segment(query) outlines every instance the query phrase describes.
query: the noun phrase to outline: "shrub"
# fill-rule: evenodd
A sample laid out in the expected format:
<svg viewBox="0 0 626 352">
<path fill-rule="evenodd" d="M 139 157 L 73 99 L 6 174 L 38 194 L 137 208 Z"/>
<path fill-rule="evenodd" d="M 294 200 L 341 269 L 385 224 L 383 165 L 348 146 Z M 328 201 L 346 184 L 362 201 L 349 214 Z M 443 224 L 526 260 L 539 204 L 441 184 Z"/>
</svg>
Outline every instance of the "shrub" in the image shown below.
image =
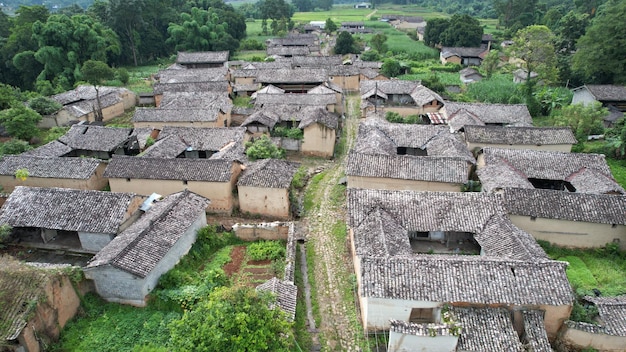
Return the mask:
<svg viewBox="0 0 626 352">
<path fill-rule="evenodd" d="M 146 138 L 145 148 L 147 148 L 153 145 L 154 145 L 155 141 L 155 139 L 150 136 Z"/>
<path fill-rule="evenodd" d="M 50 98 L 42 96 L 41 96 L 30 99 L 28 103 L 29 107 L 34 110 L 41 115 L 49 115 L 54 113 L 61 109 L 62 105 L 54 100 Z"/>
<path fill-rule="evenodd" d="M 275 260 L 279 259 L 284 258 L 285 254 L 285 244 L 279 241 L 258 241 L 260 242 L 255 242 L 249 245 L 246 252 L 249 257 L 253 260 Z"/>
<path fill-rule="evenodd" d="M 13 154 L 20 154 L 28 150 L 32 149 L 28 142 L 22 140 L 16 139 L 11 139 L 8 141 L 0 144 L 0 156 L 4 155 Z"/>
<path fill-rule="evenodd" d="M 245 39 L 240 42 L 240 50 L 263 50 L 265 49 L 265 45 L 261 42 L 260 42 L 255 39 Z"/>
<path fill-rule="evenodd" d="M 65 134 L 69 129 L 69 127 L 53 127 L 49 129 L 47 134 L 43 142 L 46 143 L 56 140 Z"/>
<path fill-rule="evenodd" d="M 298 169 L 294 175 L 291 184 L 292 187 L 299 190 L 303 188 L 306 184 L 307 179 L 308 175 L 308 171 L 306 167 L 302 165 Z"/>
<path fill-rule="evenodd" d="M 117 68 L 115 75 L 116 79 L 120 81 L 124 86 L 128 84 L 130 79 L 130 75 L 128 71 L 124 68 L 119 68 L 118 70 Z"/>
<path fill-rule="evenodd" d="M 253 142 L 251 141 L 246 143 L 246 154 L 249 159 L 253 161 L 259 159 L 266 159 L 270 158 L 281 159 L 285 158 L 285 150 L 276 146 L 271 140 L 270 138 L 264 135 L 259 138 Z"/>
<path fill-rule="evenodd" d="M 272 137 L 282 137 L 300 140 L 304 139 L 303 138 L 303 130 L 300 129 L 296 127 L 291 128 L 279 126 L 278 126 L 273 129 L 271 133 Z"/>
<path fill-rule="evenodd" d="M 422 116 L 416 115 L 402 116 L 396 112 L 388 111 L 385 116 L 386 120 L 392 123 L 416 124 L 421 124 L 423 121 L 421 117 Z"/>
</svg>

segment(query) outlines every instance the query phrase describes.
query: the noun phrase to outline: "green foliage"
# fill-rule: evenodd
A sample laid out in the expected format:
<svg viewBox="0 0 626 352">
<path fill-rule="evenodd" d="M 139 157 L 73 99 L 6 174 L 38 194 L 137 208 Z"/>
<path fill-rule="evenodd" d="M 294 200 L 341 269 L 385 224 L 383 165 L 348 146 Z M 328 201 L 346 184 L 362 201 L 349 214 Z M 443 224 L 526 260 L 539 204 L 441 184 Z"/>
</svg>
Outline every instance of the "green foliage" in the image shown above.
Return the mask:
<svg viewBox="0 0 626 352">
<path fill-rule="evenodd" d="M 49 115 L 54 113 L 61 109 L 62 105 L 54 100 L 50 98 L 42 96 L 37 97 L 33 98 L 28 101 L 28 106 L 35 111 L 41 115 Z"/>
<path fill-rule="evenodd" d="M 293 13 L 293 8 L 283 0 L 264 0 L 257 2 L 257 5 L 262 22 L 262 34 L 268 34 L 267 25 L 267 20 L 271 18 L 270 28 L 272 29 L 271 33 L 276 36 L 280 31 L 285 32 L 293 28 L 293 23 L 291 20 Z"/>
<path fill-rule="evenodd" d="M 594 321 L 598 314 L 598 308 L 593 304 L 588 303 L 584 304 L 577 299 L 574 302 L 571 313 L 569 319 L 573 321 L 595 324 L 598 322 Z"/>
<path fill-rule="evenodd" d="M 290 351 L 293 335 L 291 328 L 292 324 L 288 322 L 283 311 L 278 308 L 271 309 L 270 305 L 276 306 L 274 297 L 264 292 L 258 292 L 252 288 L 244 287 L 224 288 L 215 289 L 210 295 L 207 300 L 200 302 L 194 310 L 185 312 L 181 320 L 170 323 L 172 346 L 174 350 L 183 351 L 271 351 Z"/>
<path fill-rule="evenodd" d="M 499 24 L 512 29 L 518 29 L 535 23 L 535 13 L 537 6 L 537 0 L 493 0 L 493 8 L 495 11 L 499 20 Z"/>
<path fill-rule="evenodd" d="M 387 77 L 392 78 L 392 77 L 396 77 L 401 74 L 402 70 L 401 63 L 393 59 L 385 59 L 382 64 L 380 72 Z"/>
<path fill-rule="evenodd" d="M 566 106 L 571 102 L 573 94 L 569 89 L 562 87 L 553 87 L 543 86 L 538 90 L 533 93 L 538 102 L 541 106 L 541 114 L 544 116 L 550 115 L 554 112 L 561 109 Z"/>
<path fill-rule="evenodd" d="M 253 107 L 253 106 L 250 101 L 251 101 L 251 98 L 246 96 L 236 96 L 233 100 L 233 105 L 239 107 L 249 108 Z"/>
<path fill-rule="evenodd" d="M 294 139 L 301 140 L 304 138 L 303 132 L 304 131 L 296 127 L 291 128 L 280 126 L 276 126 L 271 132 L 271 136 L 274 137 L 282 137 Z"/>
<path fill-rule="evenodd" d="M 12 232 L 12 228 L 10 225 L 6 224 L 2 224 L 1 226 L 0 224 L 0 249 L 5 247 L 3 245 L 10 237 Z"/>
<path fill-rule="evenodd" d="M 125 86 L 129 83 L 130 79 L 130 75 L 128 71 L 124 68 L 118 68 L 115 72 L 115 77 Z"/>
<path fill-rule="evenodd" d="M 446 89 L 445 85 L 440 81 L 439 76 L 436 72 L 432 71 L 427 77 L 422 80 L 422 84 L 432 90 L 440 94 L 441 94 L 445 93 Z"/>
<path fill-rule="evenodd" d="M 376 33 L 370 40 L 370 44 L 375 51 L 380 52 L 386 52 L 387 50 L 387 44 L 386 46 L 387 37 L 385 34 L 381 33 Z"/>
<path fill-rule="evenodd" d="M 496 50 L 491 50 L 484 58 L 481 64 L 481 68 L 485 71 L 487 79 L 490 79 L 496 71 L 500 62 L 500 52 Z"/>
<path fill-rule="evenodd" d="M 251 260 L 259 261 L 262 260 L 277 260 L 285 257 L 285 243 L 278 241 L 259 241 L 250 244 L 247 248 L 246 254 L 250 257 Z"/>
<path fill-rule="evenodd" d="M 95 86 L 101 84 L 102 80 L 110 79 L 114 77 L 114 72 L 112 68 L 108 66 L 105 62 L 94 60 L 88 60 L 83 63 L 81 69 L 82 79 L 87 82 Z"/>
<path fill-rule="evenodd" d="M 478 20 L 466 14 L 463 15 L 455 14 L 451 18 L 447 27 L 441 35 L 441 42 L 443 46 L 454 47 L 478 47 L 481 43 L 483 33 L 483 29 Z"/>
<path fill-rule="evenodd" d="M 369 50 L 367 51 L 366 51 L 360 55 L 360 59 L 364 61 L 379 61 L 381 58 L 380 54 L 375 50 Z"/>
<path fill-rule="evenodd" d="M 306 184 L 307 179 L 308 177 L 308 169 L 305 165 L 301 165 L 297 170 L 293 178 L 291 183 L 291 187 L 296 188 L 294 189 L 301 190 Z"/>
<path fill-rule="evenodd" d="M 563 108 L 560 115 L 555 117 L 555 125 L 560 126 L 568 126 L 571 128 L 579 142 L 586 141 L 587 137 L 592 134 L 602 134 L 604 130 L 603 123 L 603 118 L 608 114 L 608 110 L 598 103 L 587 105 L 587 106 L 580 104 L 571 105 Z"/>
<path fill-rule="evenodd" d="M 392 111 L 388 111 L 385 115 L 386 120 L 392 123 L 415 124 L 422 124 L 423 120 L 420 115 L 415 115 L 403 116 L 398 113 Z"/>
<path fill-rule="evenodd" d="M 352 53 L 353 54 L 360 54 L 360 49 L 356 45 L 355 41 L 352 35 L 345 31 L 341 31 L 338 36 L 336 40 L 335 48 L 334 49 L 334 53 L 340 55 Z"/>
<path fill-rule="evenodd" d="M 152 137 L 150 136 L 146 138 L 145 148 L 147 148 L 153 145 L 154 145 L 155 141 L 156 140 Z"/>
<path fill-rule="evenodd" d="M 29 176 L 29 171 L 25 168 L 21 168 L 16 170 L 14 175 L 16 179 L 20 180 L 21 181 L 25 181 Z"/>
<path fill-rule="evenodd" d="M 272 158 L 277 159 L 281 159 L 285 158 L 285 150 L 276 146 L 276 145 L 272 143 L 271 139 L 265 135 L 264 135 L 254 141 L 246 142 L 246 154 L 249 159 L 253 161 L 260 159 L 267 159 Z"/>
<path fill-rule="evenodd" d="M 0 144 L 0 156 L 7 155 L 20 154 L 28 150 L 32 149 L 28 142 L 22 140 L 16 139 L 12 139 Z"/>
<path fill-rule="evenodd" d="M 622 160 L 618 160 L 607 158 L 606 160 L 611 170 L 613 176 L 622 188 L 626 188 L 626 161 Z"/>
<path fill-rule="evenodd" d="M 315 203 L 316 195 L 320 187 L 321 182 L 324 177 L 325 173 L 322 172 L 312 177 L 309 183 L 305 193 L 303 203 L 304 211 L 306 214 L 310 214 L 319 209 L 319 203 Z"/>
<path fill-rule="evenodd" d="M 25 140 L 29 140 L 40 132 L 38 131 L 37 125 L 42 118 L 36 111 L 23 105 L 24 104 L 19 103 L 8 109 L 0 111 L 0 124 L 5 128 L 6 132 L 13 137 Z"/>
<path fill-rule="evenodd" d="M 180 14 L 181 19 L 180 24 L 174 23 L 170 23 L 168 29 L 169 37 L 166 42 L 167 43 L 174 46 L 176 50 L 183 51 L 218 51 L 227 50 L 232 52 L 238 48 L 239 43 L 227 30 L 227 24 L 222 22 L 216 12 L 211 9 L 207 10 L 194 7 L 188 13 L 184 12 Z"/>
<path fill-rule="evenodd" d="M 466 94 L 472 99 L 483 103 L 500 104 L 515 104 L 522 103 L 524 100 L 523 92 L 519 91 L 519 85 L 514 83 L 510 75 L 504 75 L 496 74 L 490 79 L 485 79 L 468 85 Z"/>
<path fill-rule="evenodd" d="M 532 25 L 518 31 L 513 39 L 514 44 L 509 47 L 509 52 L 512 57 L 523 60 L 522 67 L 528 72 L 536 72 L 538 75 L 538 79 L 542 80 L 547 83 L 551 83 L 557 80 L 558 73 L 556 67 L 556 51 L 554 45 L 555 36 L 548 27 L 539 25 Z M 529 96 L 532 92 L 533 85 L 527 85 Z"/>
<path fill-rule="evenodd" d="M 240 45 L 239 49 L 242 50 L 263 50 L 265 49 L 265 45 L 261 42 L 257 40 L 253 39 L 245 39 L 240 42 Z"/>
<path fill-rule="evenodd" d="M 336 24 L 330 17 L 326 19 L 325 27 L 324 29 L 327 33 L 331 33 L 336 31 L 338 28 L 337 24 Z"/>
<path fill-rule="evenodd" d="M 586 32 L 577 42 L 577 50 L 573 58 L 573 70 L 578 72 L 584 76 L 588 82 L 599 83 L 626 83 L 626 23 L 624 19 L 626 15 L 626 2 L 618 0 L 609 0 L 598 8 L 598 13 L 593 19 Z"/>
</svg>

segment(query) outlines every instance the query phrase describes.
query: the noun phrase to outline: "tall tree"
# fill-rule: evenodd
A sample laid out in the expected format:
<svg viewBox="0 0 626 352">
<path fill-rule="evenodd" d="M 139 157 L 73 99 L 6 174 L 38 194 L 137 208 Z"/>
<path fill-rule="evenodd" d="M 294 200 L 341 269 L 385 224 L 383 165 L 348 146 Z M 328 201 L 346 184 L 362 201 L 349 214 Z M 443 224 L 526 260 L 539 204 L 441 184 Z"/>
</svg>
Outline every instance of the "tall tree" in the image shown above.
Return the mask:
<svg viewBox="0 0 626 352">
<path fill-rule="evenodd" d="M 349 33 L 345 31 L 341 31 L 338 36 L 336 41 L 334 50 L 335 54 L 341 55 L 351 53 L 357 54 L 361 51 L 356 47 L 353 36 Z"/>
<path fill-rule="evenodd" d="M 293 14 L 293 10 L 291 6 L 283 0 L 262 0 L 257 3 L 260 13 L 262 21 L 262 27 L 263 33 L 268 33 L 267 28 L 267 21 L 268 19 L 272 20 L 271 26 L 272 30 L 272 34 L 276 35 L 279 30 L 284 30 L 288 28 L 279 28 L 282 26 L 278 26 L 278 21 L 283 20 L 284 24 L 290 22 Z"/>
<path fill-rule="evenodd" d="M 626 20 L 626 1 L 620 0 L 610 0 L 601 6 L 597 14 L 592 20 L 585 34 L 577 41 L 577 50 L 573 58 L 573 70 L 579 72 L 586 78 L 588 82 L 609 84 L 613 83 L 626 84 Z"/>
<path fill-rule="evenodd" d="M 499 22 L 502 25 L 508 28 L 519 29 L 531 25 L 535 23 L 535 12 L 537 8 L 537 4 L 538 0 L 493 0 L 493 6 L 498 16 Z"/>
<path fill-rule="evenodd" d="M 326 21 L 324 30 L 326 31 L 324 32 L 331 34 L 329 33 L 335 32 L 338 28 L 336 23 L 329 17 Z"/>
<path fill-rule="evenodd" d="M 192 8 L 190 13 L 181 13 L 182 24 L 170 24 L 168 31 L 170 35 L 166 42 L 174 45 L 176 50 L 197 51 L 216 51 L 227 50 L 232 51 L 236 50 L 239 44 L 226 30 L 226 25 L 221 22 L 216 13 L 196 8 Z"/>
<path fill-rule="evenodd" d="M 478 20 L 468 15 L 453 15 L 449 22 L 449 25 L 441 35 L 441 41 L 444 46 L 455 47 L 476 47 L 480 46 L 482 39 L 483 29 Z"/>
<path fill-rule="evenodd" d="M 0 9 L 0 46 L 4 44 L 4 42 L 8 37 L 10 34 L 11 22 L 10 24 L 9 16 Z"/>
<path fill-rule="evenodd" d="M 0 112 L 0 123 L 11 136 L 25 140 L 29 140 L 40 132 L 36 124 L 43 118 L 37 112 L 27 107 L 23 104 L 19 103 L 20 104 L 14 104 L 11 108 L 1 111 Z"/>
<path fill-rule="evenodd" d="M 449 27 L 450 23 L 449 19 L 439 18 L 435 18 L 428 21 L 425 29 L 424 38 L 425 43 L 430 46 L 436 46 L 442 43 L 442 37 L 445 30 Z"/>
<path fill-rule="evenodd" d="M 143 26 L 144 22 L 142 15 L 146 5 L 144 0 L 109 0 L 107 11 L 108 25 L 119 35 L 123 46 L 131 51 L 132 55 L 132 59 L 135 66 L 138 66 L 138 59 L 137 46 L 141 39 L 140 32 Z"/>
<path fill-rule="evenodd" d="M 560 18 L 556 25 L 554 32 L 557 37 L 557 49 L 569 53 L 574 51 L 576 46 L 576 42 L 586 31 L 587 26 L 589 22 L 589 14 L 579 13 L 570 10 L 567 14 Z"/>
<path fill-rule="evenodd" d="M 293 0 L 292 3 L 299 12 L 308 12 L 313 10 L 313 4 L 311 0 Z"/>
<path fill-rule="evenodd" d="M 531 79 L 531 73 L 536 71 L 539 79 L 548 83 L 556 81 L 557 77 L 556 62 L 556 56 L 554 44 L 554 35 L 547 26 L 539 25 L 532 25 L 518 31 L 514 39 L 514 43 L 510 48 L 510 52 L 511 56 L 522 60 L 522 66 L 527 72 L 527 79 L 526 83 L 528 96 L 532 95 L 534 83 Z"/>
<path fill-rule="evenodd" d="M 95 121 L 103 121 L 102 106 L 99 94 L 99 85 L 106 79 L 110 79 L 114 77 L 114 70 L 104 62 L 95 60 L 86 60 L 81 68 L 82 79 L 93 85 L 96 92 L 97 109 L 94 109 L 95 117 Z"/>
<path fill-rule="evenodd" d="M 387 40 L 387 36 L 381 33 L 377 33 L 371 38 L 370 43 L 372 47 L 373 48 L 380 53 L 384 53 L 387 51 L 387 47 L 386 42 Z"/>
</svg>

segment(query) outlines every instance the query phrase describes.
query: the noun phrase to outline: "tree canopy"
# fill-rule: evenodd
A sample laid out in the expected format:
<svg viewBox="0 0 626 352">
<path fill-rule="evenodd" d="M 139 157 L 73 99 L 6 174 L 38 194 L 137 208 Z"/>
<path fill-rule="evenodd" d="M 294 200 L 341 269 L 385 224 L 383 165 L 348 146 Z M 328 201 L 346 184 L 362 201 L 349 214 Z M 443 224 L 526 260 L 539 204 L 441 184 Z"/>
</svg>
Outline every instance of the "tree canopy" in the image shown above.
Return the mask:
<svg viewBox="0 0 626 352">
<path fill-rule="evenodd" d="M 168 29 L 169 36 L 167 43 L 174 45 L 175 49 L 181 51 L 218 51 L 227 50 L 232 52 L 237 49 L 239 42 L 227 32 L 227 25 L 220 20 L 218 14 L 211 10 L 205 10 L 198 8 L 192 8 L 190 13 L 181 13 L 182 24 L 171 23 Z"/>
<path fill-rule="evenodd" d="M 439 18 L 428 20 L 425 30 L 424 39 L 427 45 L 434 46 L 440 44 L 449 47 L 476 47 L 480 46 L 482 39 L 483 29 L 478 20 L 468 15 L 454 15 L 449 19 Z"/>
<path fill-rule="evenodd" d="M 352 53 L 356 54 L 360 53 L 360 49 L 356 45 L 355 41 L 352 35 L 345 31 L 341 31 L 337 37 L 334 50 L 335 54 L 341 55 L 346 54 Z"/>
<path fill-rule="evenodd" d="M 511 56 L 522 60 L 522 66 L 527 72 L 527 77 L 530 78 L 532 72 L 536 72 L 541 80 L 548 82 L 553 82 L 557 80 L 556 60 L 556 56 L 554 44 L 554 35 L 548 27 L 540 25 L 533 25 L 522 29 L 517 32 L 514 38 L 514 43 L 510 48 Z"/>
</svg>

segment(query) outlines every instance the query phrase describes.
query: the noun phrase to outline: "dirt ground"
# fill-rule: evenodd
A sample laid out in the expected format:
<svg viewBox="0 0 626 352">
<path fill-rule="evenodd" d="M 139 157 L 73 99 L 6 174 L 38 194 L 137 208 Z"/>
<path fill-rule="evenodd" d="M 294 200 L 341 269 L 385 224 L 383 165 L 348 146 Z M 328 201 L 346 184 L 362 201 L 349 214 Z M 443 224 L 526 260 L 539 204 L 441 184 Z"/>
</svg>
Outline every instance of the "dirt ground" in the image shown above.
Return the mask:
<svg viewBox="0 0 626 352">
<path fill-rule="evenodd" d="M 227 276 L 235 282 L 245 282 L 245 284 L 251 287 L 256 287 L 261 283 L 275 276 L 272 267 L 272 260 L 251 261 L 253 260 L 245 261 L 246 246 L 236 246 L 231 253 L 231 261 L 224 266 L 223 269 Z"/>
</svg>

